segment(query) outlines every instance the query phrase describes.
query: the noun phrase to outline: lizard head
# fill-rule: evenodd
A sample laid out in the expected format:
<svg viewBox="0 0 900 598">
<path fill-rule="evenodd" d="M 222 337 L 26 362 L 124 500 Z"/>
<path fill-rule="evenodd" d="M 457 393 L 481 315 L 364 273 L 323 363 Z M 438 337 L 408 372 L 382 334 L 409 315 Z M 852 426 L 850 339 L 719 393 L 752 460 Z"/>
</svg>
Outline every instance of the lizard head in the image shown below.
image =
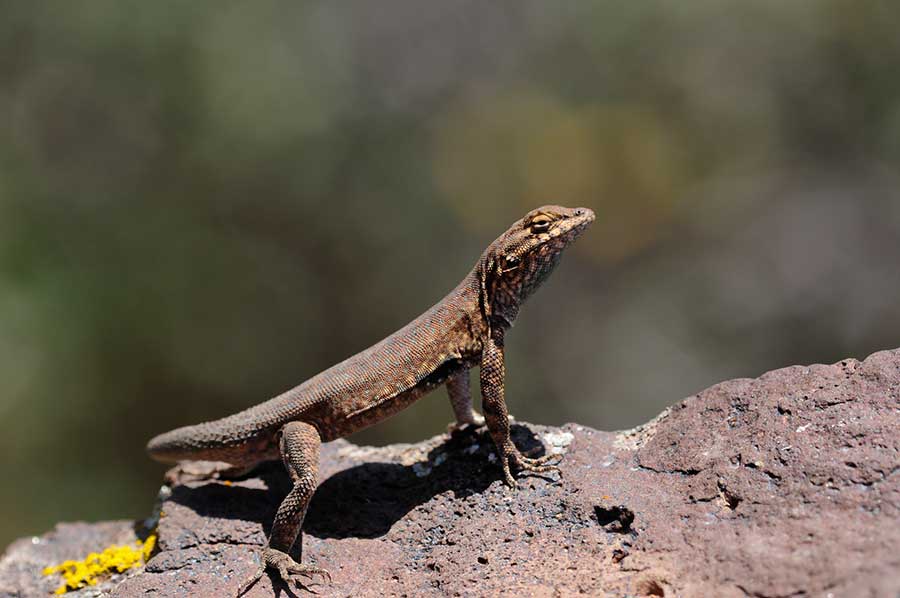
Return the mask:
<svg viewBox="0 0 900 598">
<path fill-rule="evenodd" d="M 531 211 L 513 225 L 488 247 L 480 262 L 481 270 L 482 290 L 487 314 L 511 324 L 517 315 L 519 306 L 547 277 L 559 261 L 562 253 L 595 219 L 594 212 L 587 208 L 569 208 L 553 205 L 547 205 Z"/>
</svg>

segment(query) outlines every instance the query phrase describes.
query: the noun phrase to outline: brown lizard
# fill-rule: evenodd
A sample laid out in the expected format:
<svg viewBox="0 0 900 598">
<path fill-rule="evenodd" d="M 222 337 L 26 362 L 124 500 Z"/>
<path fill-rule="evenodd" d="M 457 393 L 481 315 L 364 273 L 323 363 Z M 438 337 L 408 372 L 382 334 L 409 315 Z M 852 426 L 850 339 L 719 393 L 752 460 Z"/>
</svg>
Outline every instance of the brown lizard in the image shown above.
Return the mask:
<svg viewBox="0 0 900 598">
<path fill-rule="evenodd" d="M 557 263 L 563 251 L 596 218 L 590 209 L 549 205 L 531 211 L 488 246 L 472 270 L 447 296 L 406 326 L 375 345 L 330 368 L 277 397 L 223 419 L 175 429 L 151 439 L 146 450 L 158 461 L 204 460 L 228 463 L 230 474 L 244 473 L 263 461 L 282 459 L 294 485 L 276 512 L 267 548 L 263 548 L 260 569 L 241 589 L 240 595 L 261 577 L 268 566 L 286 582 L 302 584 L 297 575 L 331 577 L 324 568 L 296 562 L 288 555 L 298 538 L 308 506 L 318 482 L 318 457 L 321 443 L 341 438 L 392 416 L 441 384 L 446 384 L 458 425 L 486 423 L 496 447 L 505 484 L 516 487 L 512 471 L 544 472 L 558 469 L 547 462 L 551 456 L 528 458 L 511 442 L 509 418 L 504 396 L 504 335 L 518 314 L 521 303 L 543 282 Z M 484 419 L 472 408 L 468 369 L 479 364 Z"/>
</svg>

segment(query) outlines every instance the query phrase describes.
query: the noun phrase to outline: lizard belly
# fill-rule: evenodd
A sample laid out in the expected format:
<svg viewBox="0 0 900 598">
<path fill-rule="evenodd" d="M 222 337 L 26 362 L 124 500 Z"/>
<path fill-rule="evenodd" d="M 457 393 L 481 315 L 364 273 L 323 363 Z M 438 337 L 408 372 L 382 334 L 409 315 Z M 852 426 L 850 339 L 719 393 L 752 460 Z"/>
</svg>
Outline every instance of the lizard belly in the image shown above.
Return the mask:
<svg viewBox="0 0 900 598">
<path fill-rule="evenodd" d="M 362 401 L 349 401 L 345 399 L 330 403 L 312 418 L 303 418 L 318 428 L 323 441 L 328 441 L 343 437 L 376 424 L 398 413 L 442 384 L 452 375 L 468 364 L 457 358 L 444 363 L 417 384 L 407 390 L 373 403 Z M 352 409 L 346 409 L 352 405 Z"/>
<path fill-rule="evenodd" d="M 389 418 L 407 407 L 432 390 L 417 386 L 379 403 L 371 407 L 347 417 L 329 429 L 333 438 L 323 438 L 323 441 L 343 437 L 371 426 Z"/>
</svg>

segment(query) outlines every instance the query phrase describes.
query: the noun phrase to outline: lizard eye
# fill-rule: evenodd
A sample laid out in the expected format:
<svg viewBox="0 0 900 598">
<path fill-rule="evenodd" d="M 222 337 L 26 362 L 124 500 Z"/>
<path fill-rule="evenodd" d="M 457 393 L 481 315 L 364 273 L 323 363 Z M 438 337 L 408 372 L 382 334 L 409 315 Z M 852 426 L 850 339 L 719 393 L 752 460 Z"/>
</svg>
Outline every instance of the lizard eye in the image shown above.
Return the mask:
<svg viewBox="0 0 900 598">
<path fill-rule="evenodd" d="M 547 216 L 542 214 L 533 218 L 531 222 L 530 226 L 532 233 L 537 233 L 546 232 L 550 227 L 552 220 Z"/>
</svg>

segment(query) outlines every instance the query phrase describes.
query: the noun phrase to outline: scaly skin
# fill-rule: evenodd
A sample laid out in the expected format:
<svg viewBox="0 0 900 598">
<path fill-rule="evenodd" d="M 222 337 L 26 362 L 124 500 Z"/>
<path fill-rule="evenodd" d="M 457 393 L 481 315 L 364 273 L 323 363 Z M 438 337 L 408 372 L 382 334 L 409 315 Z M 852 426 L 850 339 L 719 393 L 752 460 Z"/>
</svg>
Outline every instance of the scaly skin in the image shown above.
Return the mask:
<svg viewBox="0 0 900 598">
<path fill-rule="evenodd" d="M 264 461 L 282 459 L 294 486 L 278 509 L 258 573 L 242 587 L 241 594 L 259 579 L 268 566 L 287 583 L 292 580 L 303 586 L 297 575 L 331 577 L 325 569 L 297 563 L 288 554 L 299 537 L 308 504 L 317 486 L 319 444 L 340 438 L 390 417 L 445 382 L 458 425 L 486 423 L 499 455 L 504 482 L 511 487 L 517 486 L 512 472 L 539 472 L 558 470 L 545 462 L 551 457 L 532 459 L 522 455 L 510 439 L 510 427 L 504 393 L 504 335 L 517 316 L 521 304 L 549 275 L 566 247 L 595 220 L 592 210 L 548 205 L 529 212 L 489 246 L 468 275 L 446 297 L 408 325 L 368 349 L 353 356 L 275 398 L 223 419 L 180 428 L 152 438 L 146 449 L 158 461 L 208 460 L 229 463 L 232 472 L 245 471 Z M 473 410 L 468 381 L 468 369 L 479 364 L 484 419 Z"/>
</svg>

